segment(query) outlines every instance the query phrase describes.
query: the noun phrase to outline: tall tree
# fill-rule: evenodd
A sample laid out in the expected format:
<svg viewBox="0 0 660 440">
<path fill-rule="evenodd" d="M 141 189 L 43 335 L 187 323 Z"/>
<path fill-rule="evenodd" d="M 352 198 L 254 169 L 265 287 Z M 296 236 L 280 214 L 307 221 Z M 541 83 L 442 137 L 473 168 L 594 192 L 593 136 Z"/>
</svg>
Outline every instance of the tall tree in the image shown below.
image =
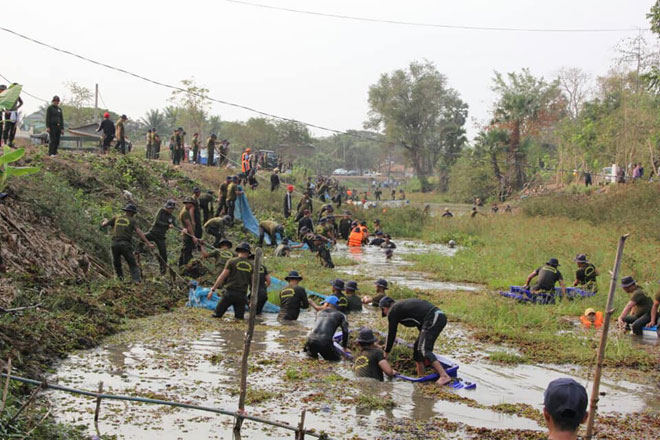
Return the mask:
<svg viewBox="0 0 660 440">
<path fill-rule="evenodd" d="M 197 132 L 203 137 L 203 132 L 208 110 L 210 107 L 210 102 L 207 97 L 209 90 L 201 86 L 197 85 L 194 79 L 181 80 L 182 90 L 173 90 L 169 100 L 183 111 L 178 113 L 177 123 L 185 128 L 191 136 L 193 132 Z"/>
<path fill-rule="evenodd" d="M 461 100 L 458 93 L 447 85 L 447 78 L 438 71 L 433 62 L 411 62 L 407 70 L 400 69 L 388 74 L 382 74 L 378 82 L 369 88 L 369 119 L 364 123 L 365 127 L 383 131 L 387 139 L 403 148 L 421 183 L 422 191 L 429 191 L 431 187 L 429 180 L 439 163 L 446 179 L 448 168 L 456 160 L 457 154 L 465 144 L 464 127 L 467 116 L 467 104 Z"/>
<path fill-rule="evenodd" d="M 147 111 L 144 117 L 140 118 L 140 123 L 145 126 L 146 129 L 154 128 L 162 135 L 168 131 L 170 127 L 167 121 L 164 113 L 157 109 L 152 109 Z"/>
<path fill-rule="evenodd" d="M 542 78 L 536 78 L 526 68 L 519 73 L 509 73 L 505 76 L 498 72 L 494 74 L 492 90 L 499 95 L 495 105 L 493 125 L 499 128 L 506 129 L 509 133 L 509 139 L 507 159 L 510 166 L 506 178 L 514 190 L 522 188 L 526 178 L 525 173 L 526 161 L 525 152 L 521 147 L 528 136 L 532 136 L 559 119 L 565 106 L 563 97 L 558 87 L 558 81 L 548 83 Z"/>
</svg>

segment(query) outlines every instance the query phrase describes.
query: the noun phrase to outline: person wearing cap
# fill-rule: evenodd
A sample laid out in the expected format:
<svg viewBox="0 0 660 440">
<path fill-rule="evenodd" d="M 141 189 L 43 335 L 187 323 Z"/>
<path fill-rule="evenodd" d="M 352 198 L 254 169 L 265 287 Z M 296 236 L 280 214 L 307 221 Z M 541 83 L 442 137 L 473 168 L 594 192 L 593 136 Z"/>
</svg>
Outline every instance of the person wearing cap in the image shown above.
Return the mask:
<svg viewBox="0 0 660 440">
<path fill-rule="evenodd" d="M 122 256 L 129 267 L 131 275 L 133 281 L 137 283 L 141 282 L 140 271 L 134 256 L 132 238 L 135 232 L 143 242 L 152 249 L 154 246 L 147 238 L 137 225 L 134 217 L 137 212 L 136 206 L 132 204 L 128 204 L 121 210 L 125 213 L 116 216 L 108 220 L 104 220 L 100 227 L 104 228 L 111 225 L 112 229 L 111 236 L 112 241 L 111 248 L 114 268 L 117 276 L 120 280 L 123 280 L 123 271 L 121 261 Z"/>
<path fill-rule="evenodd" d="M 592 308 L 587 308 L 584 313 L 580 318 L 582 326 L 586 329 L 598 329 L 602 327 L 604 320 L 602 312 L 597 312 Z"/>
<path fill-rule="evenodd" d="M 206 223 L 210 219 L 213 212 L 213 204 L 214 198 L 213 191 L 208 190 L 200 196 L 198 200 L 203 216 L 203 222 Z"/>
<path fill-rule="evenodd" d="M 125 123 L 127 119 L 127 115 L 121 115 L 120 119 L 117 121 L 115 131 L 115 137 L 117 138 L 117 142 L 115 148 L 122 154 L 126 154 L 126 134 Z"/>
<path fill-rule="evenodd" d="M 230 143 L 227 139 L 223 139 L 220 143 L 220 149 L 219 153 L 218 166 L 222 166 L 226 165 L 227 161 L 227 159 L 229 156 L 229 149 Z"/>
<path fill-rule="evenodd" d="M 574 260 L 578 267 L 575 280 L 573 286 L 577 286 L 584 290 L 595 293 L 598 293 L 597 277 L 599 273 L 595 266 L 589 262 L 585 254 L 578 254 Z"/>
<path fill-rule="evenodd" d="M 316 257 L 320 260 L 321 266 L 333 269 L 335 266 L 332 260 L 330 251 L 328 247 L 329 240 L 323 236 L 319 234 L 315 234 L 313 241 L 313 249 L 315 249 L 317 253 Z"/>
<path fill-rule="evenodd" d="M 191 199 L 193 200 L 194 208 L 192 212 L 193 214 L 193 219 L 194 235 L 199 239 L 201 239 L 203 235 L 203 224 L 202 219 L 200 199 L 201 195 L 201 191 L 198 187 L 194 187 Z"/>
<path fill-rule="evenodd" d="M 504 212 L 507 213 L 512 213 L 512 207 L 508 204 L 506 204 Z"/>
<path fill-rule="evenodd" d="M 315 242 L 316 234 L 312 231 L 310 231 L 307 227 L 303 227 L 300 231 L 300 239 L 303 245 L 307 245 L 311 252 L 317 252 L 317 247 L 316 249 Z"/>
<path fill-rule="evenodd" d="M 337 302 L 336 307 L 340 312 L 344 313 L 348 313 L 348 300 L 346 296 L 343 292 L 345 288 L 345 282 L 341 279 L 336 279 L 331 281 L 332 291 L 330 296 L 333 296 L 337 298 Z M 322 305 L 316 305 L 312 300 L 311 304 L 313 308 L 317 311 L 321 311 L 328 307 L 327 303 L 322 303 Z"/>
<path fill-rule="evenodd" d="M 361 247 L 363 243 L 364 233 L 362 228 L 359 224 L 353 227 L 348 239 L 348 247 Z"/>
<path fill-rule="evenodd" d="M 198 164 L 199 160 L 200 152 L 200 148 L 199 133 L 195 132 L 192 137 L 191 141 L 192 151 L 192 163 L 194 164 Z"/>
<path fill-rule="evenodd" d="M 185 143 L 184 138 L 185 135 L 182 127 L 178 127 L 174 133 L 173 145 L 172 158 L 173 165 L 178 165 L 180 164 L 184 154 L 184 147 Z"/>
<path fill-rule="evenodd" d="M 57 155 L 60 142 L 60 138 L 64 128 L 63 115 L 60 105 L 60 99 L 57 95 L 52 98 L 51 104 L 47 109 L 45 122 L 46 130 L 49 136 L 49 150 L 48 152 L 49 156 L 55 156 Z"/>
<path fill-rule="evenodd" d="M 381 201 L 382 191 L 380 185 L 375 189 L 374 194 L 376 202 L 377 201 Z"/>
<path fill-rule="evenodd" d="M 279 171 L 276 167 L 270 177 L 270 188 L 271 192 L 272 192 L 279 188 L 281 181 L 279 175 Z"/>
<path fill-rule="evenodd" d="M 214 132 L 207 138 L 206 142 L 207 156 L 207 161 L 206 165 L 210 167 L 215 166 L 215 155 L 217 136 Z"/>
<path fill-rule="evenodd" d="M 280 311 L 277 319 L 287 320 L 288 321 L 297 320 L 301 309 L 308 309 L 310 305 L 306 291 L 303 287 L 298 284 L 304 279 L 296 270 L 288 272 L 290 273 L 284 278 L 289 284 L 279 292 L 280 304 Z"/>
<path fill-rule="evenodd" d="M 565 297 L 566 293 L 565 285 L 562 274 L 558 269 L 560 265 L 556 258 L 551 258 L 545 265 L 538 268 L 530 274 L 527 278 L 524 288 L 529 289 L 530 283 L 534 278 L 538 276 L 538 280 L 531 290 L 532 293 L 554 293 L 555 285 L 558 281 L 561 288 L 562 296 Z"/>
<path fill-rule="evenodd" d="M 305 211 L 310 211 L 310 216 L 313 211 L 313 203 L 311 198 L 309 192 L 305 192 L 302 198 L 297 206 L 297 213 L 295 221 L 299 221 L 305 214 Z M 309 228 L 312 229 L 314 228 Z"/>
<path fill-rule="evenodd" d="M 384 238 L 384 242 L 381 243 L 380 246 L 383 249 L 396 249 L 396 244 L 392 242 L 391 241 L 391 235 L 389 234 L 385 234 Z"/>
<path fill-rule="evenodd" d="M 451 218 L 455 216 L 453 214 L 448 207 L 445 207 L 444 210 L 443 214 L 440 216 L 443 218 Z"/>
<path fill-rule="evenodd" d="M 219 242 L 225 238 L 225 227 L 231 225 L 232 221 L 231 217 L 227 215 L 220 217 L 214 217 L 205 222 L 203 226 L 205 232 L 209 235 L 213 236 L 215 240 L 212 247 L 219 247 Z"/>
<path fill-rule="evenodd" d="M 577 440 L 579 435 L 577 435 L 580 424 L 585 423 L 588 416 L 587 410 L 588 400 L 586 389 L 572 378 L 560 378 L 550 382 L 544 393 L 544 405 L 543 414 L 549 431 L 548 436 L 548 440 Z"/>
<path fill-rule="evenodd" d="M 360 349 L 360 353 L 355 357 L 354 364 L 354 371 L 357 377 L 363 377 L 372 378 L 380 381 L 384 381 L 383 373 L 387 374 L 391 379 L 397 373 L 388 362 L 383 351 L 379 348 L 375 346 L 377 339 L 371 329 L 365 328 L 360 330 L 356 341 Z"/>
<path fill-rule="evenodd" d="M 277 246 L 278 234 L 281 239 L 284 235 L 284 229 L 283 225 L 271 220 L 267 220 L 259 222 L 259 242 L 258 246 L 262 248 L 265 237 L 266 232 L 270 238 L 270 246 L 275 247 Z"/>
<path fill-rule="evenodd" d="M 308 336 L 304 349 L 308 356 L 317 360 L 319 353 L 325 360 L 337 362 L 341 360 L 341 355 L 334 345 L 334 335 L 338 328 L 342 330 L 342 338 L 341 345 L 346 352 L 349 333 L 349 326 L 345 315 L 337 309 L 339 300 L 336 296 L 329 296 L 324 302 L 320 311 L 317 316 L 315 326 Z M 310 301 L 310 304 L 315 307 L 314 303 Z"/>
<path fill-rule="evenodd" d="M 250 157 L 251 149 L 247 147 L 241 155 L 241 170 L 242 172 L 246 177 L 251 167 L 251 159 Z"/>
<path fill-rule="evenodd" d="M 436 383 L 443 385 L 448 383 L 452 380 L 447 374 L 433 352 L 434 346 L 436 340 L 447 324 L 447 319 L 444 313 L 431 303 L 417 298 L 408 298 L 397 302 L 388 296 L 384 296 L 378 303 L 383 317 L 388 317 L 388 332 L 385 351 L 387 354 L 391 351 L 396 338 L 399 323 L 406 327 L 416 327 L 419 331 L 419 335 L 413 346 L 413 359 L 416 364 L 417 374 L 421 377 L 424 373 L 426 361 L 440 375 Z"/>
<path fill-rule="evenodd" d="M 622 311 L 617 321 L 620 328 L 627 328 L 631 327 L 633 334 L 640 336 L 643 334 L 643 328 L 651 321 L 651 313 L 653 301 L 640 286 L 637 285 L 632 276 L 626 276 L 621 279 L 621 284 L 624 291 L 630 295 L 630 299 Z"/>
<path fill-rule="evenodd" d="M 218 192 L 219 193 L 217 201 L 218 203 L 217 208 L 215 213 L 215 217 L 218 217 L 224 214 L 228 214 L 227 209 L 227 198 L 228 192 L 227 194 L 228 187 L 232 180 L 232 176 L 226 176 L 226 179 L 220 184 Z"/>
<path fill-rule="evenodd" d="M 357 291 L 359 290 L 357 281 L 348 281 L 345 286 L 346 295 L 347 301 L 347 306 L 348 312 L 353 312 L 362 311 L 362 299 L 357 295 Z"/>
<path fill-rule="evenodd" d="M 386 290 L 389 289 L 387 280 L 383 279 L 379 279 L 373 284 L 376 288 L 376 294 L 372 297 L 366 296 L 362 298 L 363 304 L 370 304 L 374 307 L 378 307 L 381 299 L 386 296 Z"/>
<path fill-rule="evenodd" d="M 168 257 L 166 243 L 166 234 L 170 229 L 175 228 L 180 229 L 173 214 L 176 204 L 175 200 L 168 200 L 164 206 L 159 209 L 155 217 L 154 222 L 150 229 L 145 235 L 148 241 L 153 242 L 158 250 L 160 273 L 165 275 L 167 268 Z M 138 246 L 138 252 L 141 253 L 144 248 L 142 241 Z"/>
<path fill-rule="evenodd" d="M 283 208 L 284 217 L 288 219 L 291 215 L 292 208 L 293 204 L 293 198 L 292 200 L 294 187 L 292 185 L 288 185 L 287 190 L 284 197 Z"/>
<path fill-rule="evenodd" d="M 106 111 L 103 116 L 103 120 L 99 124 L 96 130 L 98 132 L 103 132 L 102 149 L 102 154 L 107 154 L 109 150 L 115 134 L 115 125 L 110 118 L 110 114 Z"/>
<path fill-rule="evenodd" d="M 348 240 L 351 231 L 352 215 L 351 211 L 345 210 L 344 212 L 344 216 L 340 219 L 338 227 L 338 232 L 342 239 Z"/>
<path fill-rule="evenodd" d="M 158 131 L 154 128 L 152 131 L 153 144 L 152 149 L 152 159 L 158 160 L 162 142 L 160 137 L 157 132 Z"/>
<path fill-rule="evenodd" d="M 232 246 L 232 242 L 227 239 L 221 239 L 215 248 L 217 248 L 209 252 L 207 252 L 204 246 L 201 247 L 201 251 L 202 259 L 214 259 L 216 268 L 224 269 L 227 262 L 228 261 L 236 256 L 231 250 Z"/>
<path fill-rule="evenodd" d="M 298 220 L 298 233 L 300 236 L 301 232 L 300 231 L 305 227 L 310 230 L 314 230 L 314 225 L 310 210 L 306 209 L 303 212 L 303 217 L 299 219 Z"/>
<path fill-rule="evenodd" d="M 194 222 L 193 218 L 195 202 L 192 198 L 186 198 L 183 203 L 184 205 L 179 214 L 179 220 L 181 224 L 183 240 L 183 244 L 180 255 L 179 262 L 178 261 L 179 267 L 185 266 L 192 258 L 195 247 L 198 243 L 198 239 L 195 235 Z"/>
<path fill-rule="evenodd" d="M 327 217 L 329 215 L 334 213 L 334 207 L 330 204 L 326 204 L 322 206 L 320 211 L 319 212 L 319 219 L 323 217 Z"/>
<path fill-rule="evenodd" d="M 210 299 L 217 288 L 223 287 L 221 298 L 216 307 L 213 317 L 217 318 L 221 318 L 230 306 L 233 306 L 235 318 L 242 320 L 244 317 L 248 290 L 251 284 L 252 273 L 254 269 L 252 260 L 249 258 L 251 254 L 251 249 L 249 243 L 242 243 L 237 246 L 235 250 L 238 256 L 227 261 L 225 267 L 211 288 L 208 293 L 207 298 Z"/>
</svg>

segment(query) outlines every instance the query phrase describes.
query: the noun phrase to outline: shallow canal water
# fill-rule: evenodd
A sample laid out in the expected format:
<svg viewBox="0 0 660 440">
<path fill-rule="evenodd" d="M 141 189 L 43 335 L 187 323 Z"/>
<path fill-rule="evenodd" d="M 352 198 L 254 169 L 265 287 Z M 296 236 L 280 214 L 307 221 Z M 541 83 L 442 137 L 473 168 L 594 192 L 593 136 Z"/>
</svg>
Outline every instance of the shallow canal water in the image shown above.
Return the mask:
<svg viewBox="0 0 660 440">
<path fill-rule="evenodd" d="M 274 315 L 265 315 L 259 319 L 252 345 L 249 380 L 252 399 L 247 406 L 248 413 L 296 426 L 302 409 L 307 409 L 306 427 L 327 432 L 331 438 L 390 438 L 381 428 L 384 418 L 428 419 L 438 417 L 472 426 L 489 428 L 543 430 L 536 421 L 483 408 L 475 408 L 459 401 L 440 400 L 426 395 L 425 388 L 433 385 L 419 385 L 398 381 L 379 382 L 355 378 L 348 362 L 335 364 L 307 361 L 301 350 L 306 334 L 314 323 L 315 313 L 302 312 L 299 322 L 285 325 L 279 323 Z M 136 321 L 130 330 L 109 339 L 100 348 L 75 353 L 61 363 L 51 381 L 86 390 L 95 390 L 101 380 L 107 393 L 141 396 L 233 410 L 237 408 L 240 355 L 243 345 L 245 325 L 228 319 L 212 320 L 208 310 L 182 309 L 169 314 Z M 481 354 L 495 347 L 453 344 L 446 342 L 468 340 L 466 330 L 457 325 L 451 325 L 441 334 L 436 351 L 454 358 L 461 364 L 459 376 L 477 383 L 477 389 L 452 391 L 485 406 L 507 403 L 524 403 L 542 410 L 543 391 L 549 381 L 557 377 L 572 376 L 585 385 L 589 374 L 580 368 L 548 365 L 507 367 L 486 362 Z M 101 434 L 114 434 L 123 439 L 231 439 L 233 418 L 195 411 L 127 402 L 103 401 L 99 426 Z M 415 243 L 400 242 L 393 261 L 386 261 L 380 248 L 366 248 L 357 253 L 341 245 L 334 254 L 351 257 L 361 264 L 338 268 L 345 273 L 373 274 L 410 287 L 429 290 L 475 290 L 478 286 L 428 281 L 423 275 L 406 272 L 406 253 L 441 252 L 451 255 L 455 250 L 440 246 L 421 246 Z M 601 413 L 628 413 L 659 406 L 655 393 L 643 385 L 605 379 L 601 389 L 604 393 L 599 405 Z M 95 401 L 91 399 L 52 391 L 49 395 L 59 420 L 89 426 L 92 434 Z M 243 424 L 243 438 L 258 439 L 294 438 L 292 432 L 247 421 Z M 367 308 L 362 314 L 348 315 L 353 327 L 382 319 L 373 309 Z M 364 397 L 371 402 L 394 402 L 393 407 L 375 409 L 363 403 Z M 415 333 L 401 332 L 410 339 Z"/>
</svg>

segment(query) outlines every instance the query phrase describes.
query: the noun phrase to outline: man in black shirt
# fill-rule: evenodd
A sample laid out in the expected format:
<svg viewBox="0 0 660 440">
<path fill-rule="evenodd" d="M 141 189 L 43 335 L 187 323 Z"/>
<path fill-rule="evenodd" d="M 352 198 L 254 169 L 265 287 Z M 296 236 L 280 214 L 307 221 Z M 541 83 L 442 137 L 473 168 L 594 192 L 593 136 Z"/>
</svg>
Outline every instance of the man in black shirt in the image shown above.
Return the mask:
<svg viewBox="0 0 660 440">
<path fill-rule="evenodd" d="M 285 279 L 289 284 L 279 292 L 280 302 L 280 311 L 278 319 L 287 320 L 297 320 L 301 309 L 308 309 L 310 304 L 307 297 L 306 291 L 303 287 L 299 285 L 303 278 L 297 271 L 290 271 Z"/>
<path fill-rule="evenodd" d="M 588 261 L 586 254 L 580 254 L 573 260 L 578 264 L 578 269 L 576 272 L 576 279 L 573 285 L 594 293 L 597 293 L 598 289 L 597 281 L 598 271 L 594 265 Z"/>
<path fill-rule="evenodd" d="M 230 306 L 234 307 L 235 318 L 243 320 L 246 306 L 246 296 L 251 283 L 253 268 L 253 264 L 249 257 L 251 253 L 251 249 L 249 243 L 243 243 L 237 246 L 235 250 L 238 256 L 227 261 L 224 269 L 208 292 L 207 299 L 211 299 L 214 292 L 217 288 L 223 286 L 224 288 L 221 299 L 216 307 L 213 317 L 217 318 L 221 318 Z"/>
<path fill-rule="evenodd" d="M 110 120 L 110 115 L 107 111 L 103 114 L 104 118 L 99 125 L 96 131 L 99 132 L 103 132 L 102 149 L 102 153 L 105 154 L 108 152 L 113 139 L 115 134 L 115 126 L 112 120 Z"/>
<path fill-rule="evenodd" d="M 391 242 L 391 236 L 390 234 L 386 234 L 384 237 L 384 243 L 383 241 L 380 245 L 381 248 L 386 249 L 395 249 L 396 247 L 395 243 Z"/>
<path fill-rule="evenodd" d="M 443 215 L 442 213 L 441 217 L 446 218 L 450 218 L 454 216 L 452 212 L 450 211 L 448 207 L 447 206 L 444 210 Z"/>
<path fill-rule="evenodd" d="M 194 236 L 201 240 L 203 233 L 203 225 L 201 211 L 200 200 L 201 190 L 196 187 L 193 190 L 193 196 L 192 198 L 194 206 L 193 216 Z"/>
<path fill-rule="evenodd" d="M 396 373 L 386 359 L 383 351 L 375 346 L 377 339 L 374 335 L 372 329 L 361 329 L 356 341 L 360 348 L 360 354 L 355 357 L 354 366 L 354 370 L 357 377 L 367 377 L 382 381 L 384 380 L 383 375 L 384 371 L 389 377 L 393 377 Z"/>
<path fill-rule="evenodd" d="M 271 191 L 272 192 L 280 186 L 280 178 L 278 172 L 280 171 L 276 168 L 271 175 L 270 177 Z"/>
<path fill-rule="evenodd" d="M 524 286 L 525 288 L 529 288 L 531 280 L 537 276 L 538 276 L 538 282 L 531 288 L 532 293 L 554 293 L 555 284 L 559 281 L 561 288 L 562 296 L 566 296 L 565 286 L 562 274 L 558 269 L 560 265 L 556 258 L 551 258 L 545 265 L 537 269 L 529 275 Z"/>
<path fill-rule="evenodd" d="M 144 236 L 151 242 L 155 243 L 158 250 L 160 271 L 161 274 L 165 274 L 167 269 L 167 261 L 166 234 L 169 229 L 174 227 L 178 228 L 173 212 L 176 206 L 176 202 L 173 200 L 168 200 L 164 207 L 157 212 L 154 222 L 150 230 Z M 144 247 L 143 243 L 141 241 L 137 252 L 142 252 Z"/>
<path fill-rule="evenodd" d="M 433 352 L 434 345 L 437 338 L 446 325 L 447 319 L 443 312 L 429 302 L 415 298 L 406 299 L 396 302 L 391 298 L 387 296 L 380 300 L 379 306 L 382 312 L 382 316 L 388 318 L 388 333 L 385 350 L 386 354 L 391 351 L 396 338 L 397 329 L 399 324 L 408 327 L 416 327 L 420 333 L 413 346 L 413 360 L 415 361 L 418 375 L 423 376 L 425 368 L 425 361 L 429 363 L 439 375 L 438 384 L 443 385 L 448 383 L 452 380 L 447 374 Z"/>
<path fill-rule="evenodd" d="M 54 96 L 51 103 L 46 112 L 46 122 L 45 120 L 46 130 L 49 135 L 49 156 L 53 156 L 57 155 L 61 134 L 64 128 L 62 109 L 59 107 L 60 99 L 58 96 Z"/>
<path fill-rule="evenodd" d="M 332 291 L 331 296 L 337 297 L 337 304 L 335 305 L 338 310 L 343 313 L 348 313 L 348 300 L 346 296 L 343 292 L 345 285 L 344 281 L 341 279 L 336 279 L 331 281 Z M 312 307 L 316 310 L 319 311 L 329 308 L 327 300 L 325 303 L 318 307 L 314 302 L 311 302 Z"/>
<path fill-rule="evenodd" d="M 198 200 L 201 210 L 203 214 L 203 222 L 205 223 L 211 218 L 213 211 L 213 199 L 214 201 L 213 191 L 207 190 L 205 194 L 201 195 Z"/>
<path fill-rule="evenodd" d="M 348 281 L 346 284 L 346 294 L 348 305 L 348 312 L 361 311 L 362 309 L 362 300 L 357 294 L 357 290 L 359 290 L 357 281 Z"/>
<path fill-rule="evenodd" d="M 351 231 L 352 215 L 351 211 L 346 210 L 344 213 L 344 217 L 339 221 L 338 230 L 340 235 L 343 240 L 348 240 Z"/>
<path fill-rule="evenodd" d="M 311 213 L 309 210 L 305 209 L 303 212 L 303 216 L 298 222 L 298 231 L 299 235 L 301 235 L 301 231 L 303 227 L 307 227 L 310 231 L 314 231 L 314 226 L 312 216 L 311 218 Z"/>
<path fill-rule="evenodd" d="M 342 333 L 342 339 L 341 346 L 346 350 L 348 339 L 348 322 L 344 314 L 337 310 L 338 299 L 334 296 L 329 296 L 326 300 L 324 305 L 327 307 L 318 314 L 315 327 L 309 335 L 304 349 L 311 358 L 317 359 L 319 354 L 326 360 L 331 361 L 337 361 L 341 360 L 341 355 L 334 345 L 334 335 L 337 329 L 341 327 Z"/>
<path fill-rule="evenodd" d="M 376 246 L 380 247 L 383 242 L 384 244 L 385 240 L 382 235 L 384 235 L 382 231 L 378 231 L 376 232 L 375 233 L 375 238 L 368 244 L 371 246 Z"/>
</svg>

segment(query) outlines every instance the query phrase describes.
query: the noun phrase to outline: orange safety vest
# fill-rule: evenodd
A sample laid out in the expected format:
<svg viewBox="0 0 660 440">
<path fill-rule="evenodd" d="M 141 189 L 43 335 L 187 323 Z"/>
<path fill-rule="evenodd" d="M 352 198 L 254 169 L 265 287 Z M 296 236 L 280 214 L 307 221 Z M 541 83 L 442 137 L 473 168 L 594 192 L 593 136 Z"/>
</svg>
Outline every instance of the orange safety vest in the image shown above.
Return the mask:
<svg viewBox="0 0 660 440">
<path fill-rule="evenodd" d="M 602 312 L 598 311 L 597 313 L 596 311 L 596 318 L 594 322 L 589 321 L 586 316 L 582 315 L 580 319 L 584 328 L 588 329 L 592 328 L 592 327 L 597 329 L 601 327 L 602 327 L 604 320 Z"/>
<path fill-rule="evenodd" d="M 348 245 L 350 247 L 360 247 L 362 244 L 363 236 L 364 236 L 362 231 L 360 227 L 355 227 L 351 232 L 349 236 Z"/>
<path fill-rule="evenodd" d="M 247 172 L 250 168 L 249 159 L 249 155 L 247 152 L 243 152 L 241 156 L 241 161 L 242 171 L 243 173 Z"/>
</svg>

